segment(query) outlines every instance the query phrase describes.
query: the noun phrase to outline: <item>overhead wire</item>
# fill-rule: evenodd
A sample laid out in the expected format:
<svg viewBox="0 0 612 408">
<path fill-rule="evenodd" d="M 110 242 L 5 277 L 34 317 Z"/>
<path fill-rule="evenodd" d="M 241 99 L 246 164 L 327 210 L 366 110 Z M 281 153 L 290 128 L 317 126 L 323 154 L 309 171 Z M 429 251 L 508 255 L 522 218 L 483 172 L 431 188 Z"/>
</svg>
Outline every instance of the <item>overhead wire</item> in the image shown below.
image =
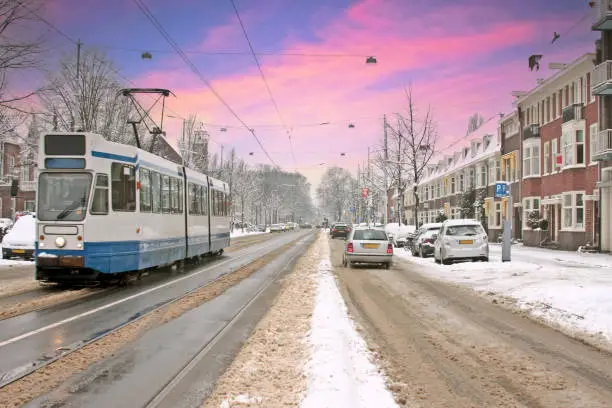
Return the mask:
<svg viewBox="0 0 612 408">
<path fill-rule="evenodd" d="M 213 94 L 226 108 L 249 132 L 254 138 L 268 159 L 275 167 L 280 168 L 280 166 L 274 161 L 265 148 L 262 142 L 253 129 L 246 124 L 246 123 L 228 103 L 216 90 L 212 85 L 202 74 L 180 47 L 173 39 L 142 0 L 133 0 L 134 2 L 156 29 L 171 46 L 190 69 L 209 89 Z"/>
<path fill-rule="evenodd" d="M 252 43 L 246 30 L 246 28 L 234 0 L 229 0 L 232 6 L 250 50 L 256 64 L 262 80 L 265 86 L 271 101 L 283 127 L 287 133 L 289 141 L 292 158 L 293 158 L 294 166 L 298 164 L 297 163 L 295 156 L 291 134 L 280 111 L 278 104 L 272 92 L 260 62 L 256 54 Z"/>
</svg>

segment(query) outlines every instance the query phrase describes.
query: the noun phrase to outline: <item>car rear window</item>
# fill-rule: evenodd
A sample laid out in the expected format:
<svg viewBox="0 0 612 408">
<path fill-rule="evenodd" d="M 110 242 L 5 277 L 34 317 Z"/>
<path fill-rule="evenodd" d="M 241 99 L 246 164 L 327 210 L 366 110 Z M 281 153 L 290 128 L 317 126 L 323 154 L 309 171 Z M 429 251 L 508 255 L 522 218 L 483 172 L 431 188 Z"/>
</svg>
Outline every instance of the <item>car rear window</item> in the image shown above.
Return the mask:
<svg viewBox="0 0 612 408">
<path fill-rule="evenodd" d="M 387 240 L 387 237 L 384 231 L 380 230 L 357 230 L 354 234 L 353 239 L 356 240 Z"/>
<path fill-rule="evenodd" d="M 345 225 L 335 225 L 334 228 L 339 229 L 346 229 L 347 226 Z"/>
<path fill-rule="evenodd" d="M 479 234 L 483 234 L 484 232 L 483 228 L 479 225 L 459 225 L 455 226 L 451 226 L 447 227 L 446 231 L 446 235 L 453 236 L 470 236 Z"/>
<path fill-rule="evenodd" d="M 430 237 L 434 235 L 439 233 L 439 229 L 431 229 L 426 231 L 421 234 L 421 237 Z"/>
</svg>

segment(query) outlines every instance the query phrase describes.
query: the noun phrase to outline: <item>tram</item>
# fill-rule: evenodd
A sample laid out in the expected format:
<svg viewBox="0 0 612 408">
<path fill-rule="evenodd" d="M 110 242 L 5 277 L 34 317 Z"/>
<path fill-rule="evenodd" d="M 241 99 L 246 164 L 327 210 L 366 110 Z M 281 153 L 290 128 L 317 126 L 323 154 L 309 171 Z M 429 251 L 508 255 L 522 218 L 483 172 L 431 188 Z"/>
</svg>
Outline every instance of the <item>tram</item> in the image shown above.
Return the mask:
<svg viewBox="0 0 612 408">
<path fill-rule="evenodd" d="M 220 254 L 230 245 L 229 188 L 226 183 L 172 162 L 136 147 L 107 141 L 100 134 L 86 133 L 56 133 L 43 135 L 39 147 L 37 199 L 36 279 L 43 282 L 59 282 L 92 284 L 139 276 L 144 271 L 206 256 Z"/>
</svg>

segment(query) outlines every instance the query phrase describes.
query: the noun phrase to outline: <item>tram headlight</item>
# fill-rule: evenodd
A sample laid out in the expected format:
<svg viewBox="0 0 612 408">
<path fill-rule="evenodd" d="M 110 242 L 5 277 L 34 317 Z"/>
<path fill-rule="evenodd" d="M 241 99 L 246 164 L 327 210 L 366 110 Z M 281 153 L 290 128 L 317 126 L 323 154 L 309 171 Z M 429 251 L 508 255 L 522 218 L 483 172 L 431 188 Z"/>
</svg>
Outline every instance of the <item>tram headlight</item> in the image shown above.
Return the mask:
<svg viewBox="0 0 612 408">
<path fill-rule="evenodd" d="M 62 237 L 57 237 L 55 241 L 55 245 L 59 248 L 61 248 L 65 246 L 66 242 L 64 238 Z"/>
</svg>

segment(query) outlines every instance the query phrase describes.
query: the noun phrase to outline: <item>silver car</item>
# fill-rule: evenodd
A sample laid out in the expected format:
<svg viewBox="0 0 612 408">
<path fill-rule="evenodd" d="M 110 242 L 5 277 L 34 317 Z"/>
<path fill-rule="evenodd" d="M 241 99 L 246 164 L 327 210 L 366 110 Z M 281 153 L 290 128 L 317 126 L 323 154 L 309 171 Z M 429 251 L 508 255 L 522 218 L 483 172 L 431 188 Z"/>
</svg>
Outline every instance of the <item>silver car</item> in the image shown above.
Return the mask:
<svg viewBox="0 0 612 408">
<path fill-rule="evenodd" d="M 383 264 L 388 270 L 391 265 L 393 257 L 393 246 L 389 238 L 384 230 L 380 228 L 361 227 L 357 227 L 350 232 L 345 244 L 345 249 L 343 255 L 343 265 L 350 268 L 354 263 L 368 263 Z"/>
</svg>

